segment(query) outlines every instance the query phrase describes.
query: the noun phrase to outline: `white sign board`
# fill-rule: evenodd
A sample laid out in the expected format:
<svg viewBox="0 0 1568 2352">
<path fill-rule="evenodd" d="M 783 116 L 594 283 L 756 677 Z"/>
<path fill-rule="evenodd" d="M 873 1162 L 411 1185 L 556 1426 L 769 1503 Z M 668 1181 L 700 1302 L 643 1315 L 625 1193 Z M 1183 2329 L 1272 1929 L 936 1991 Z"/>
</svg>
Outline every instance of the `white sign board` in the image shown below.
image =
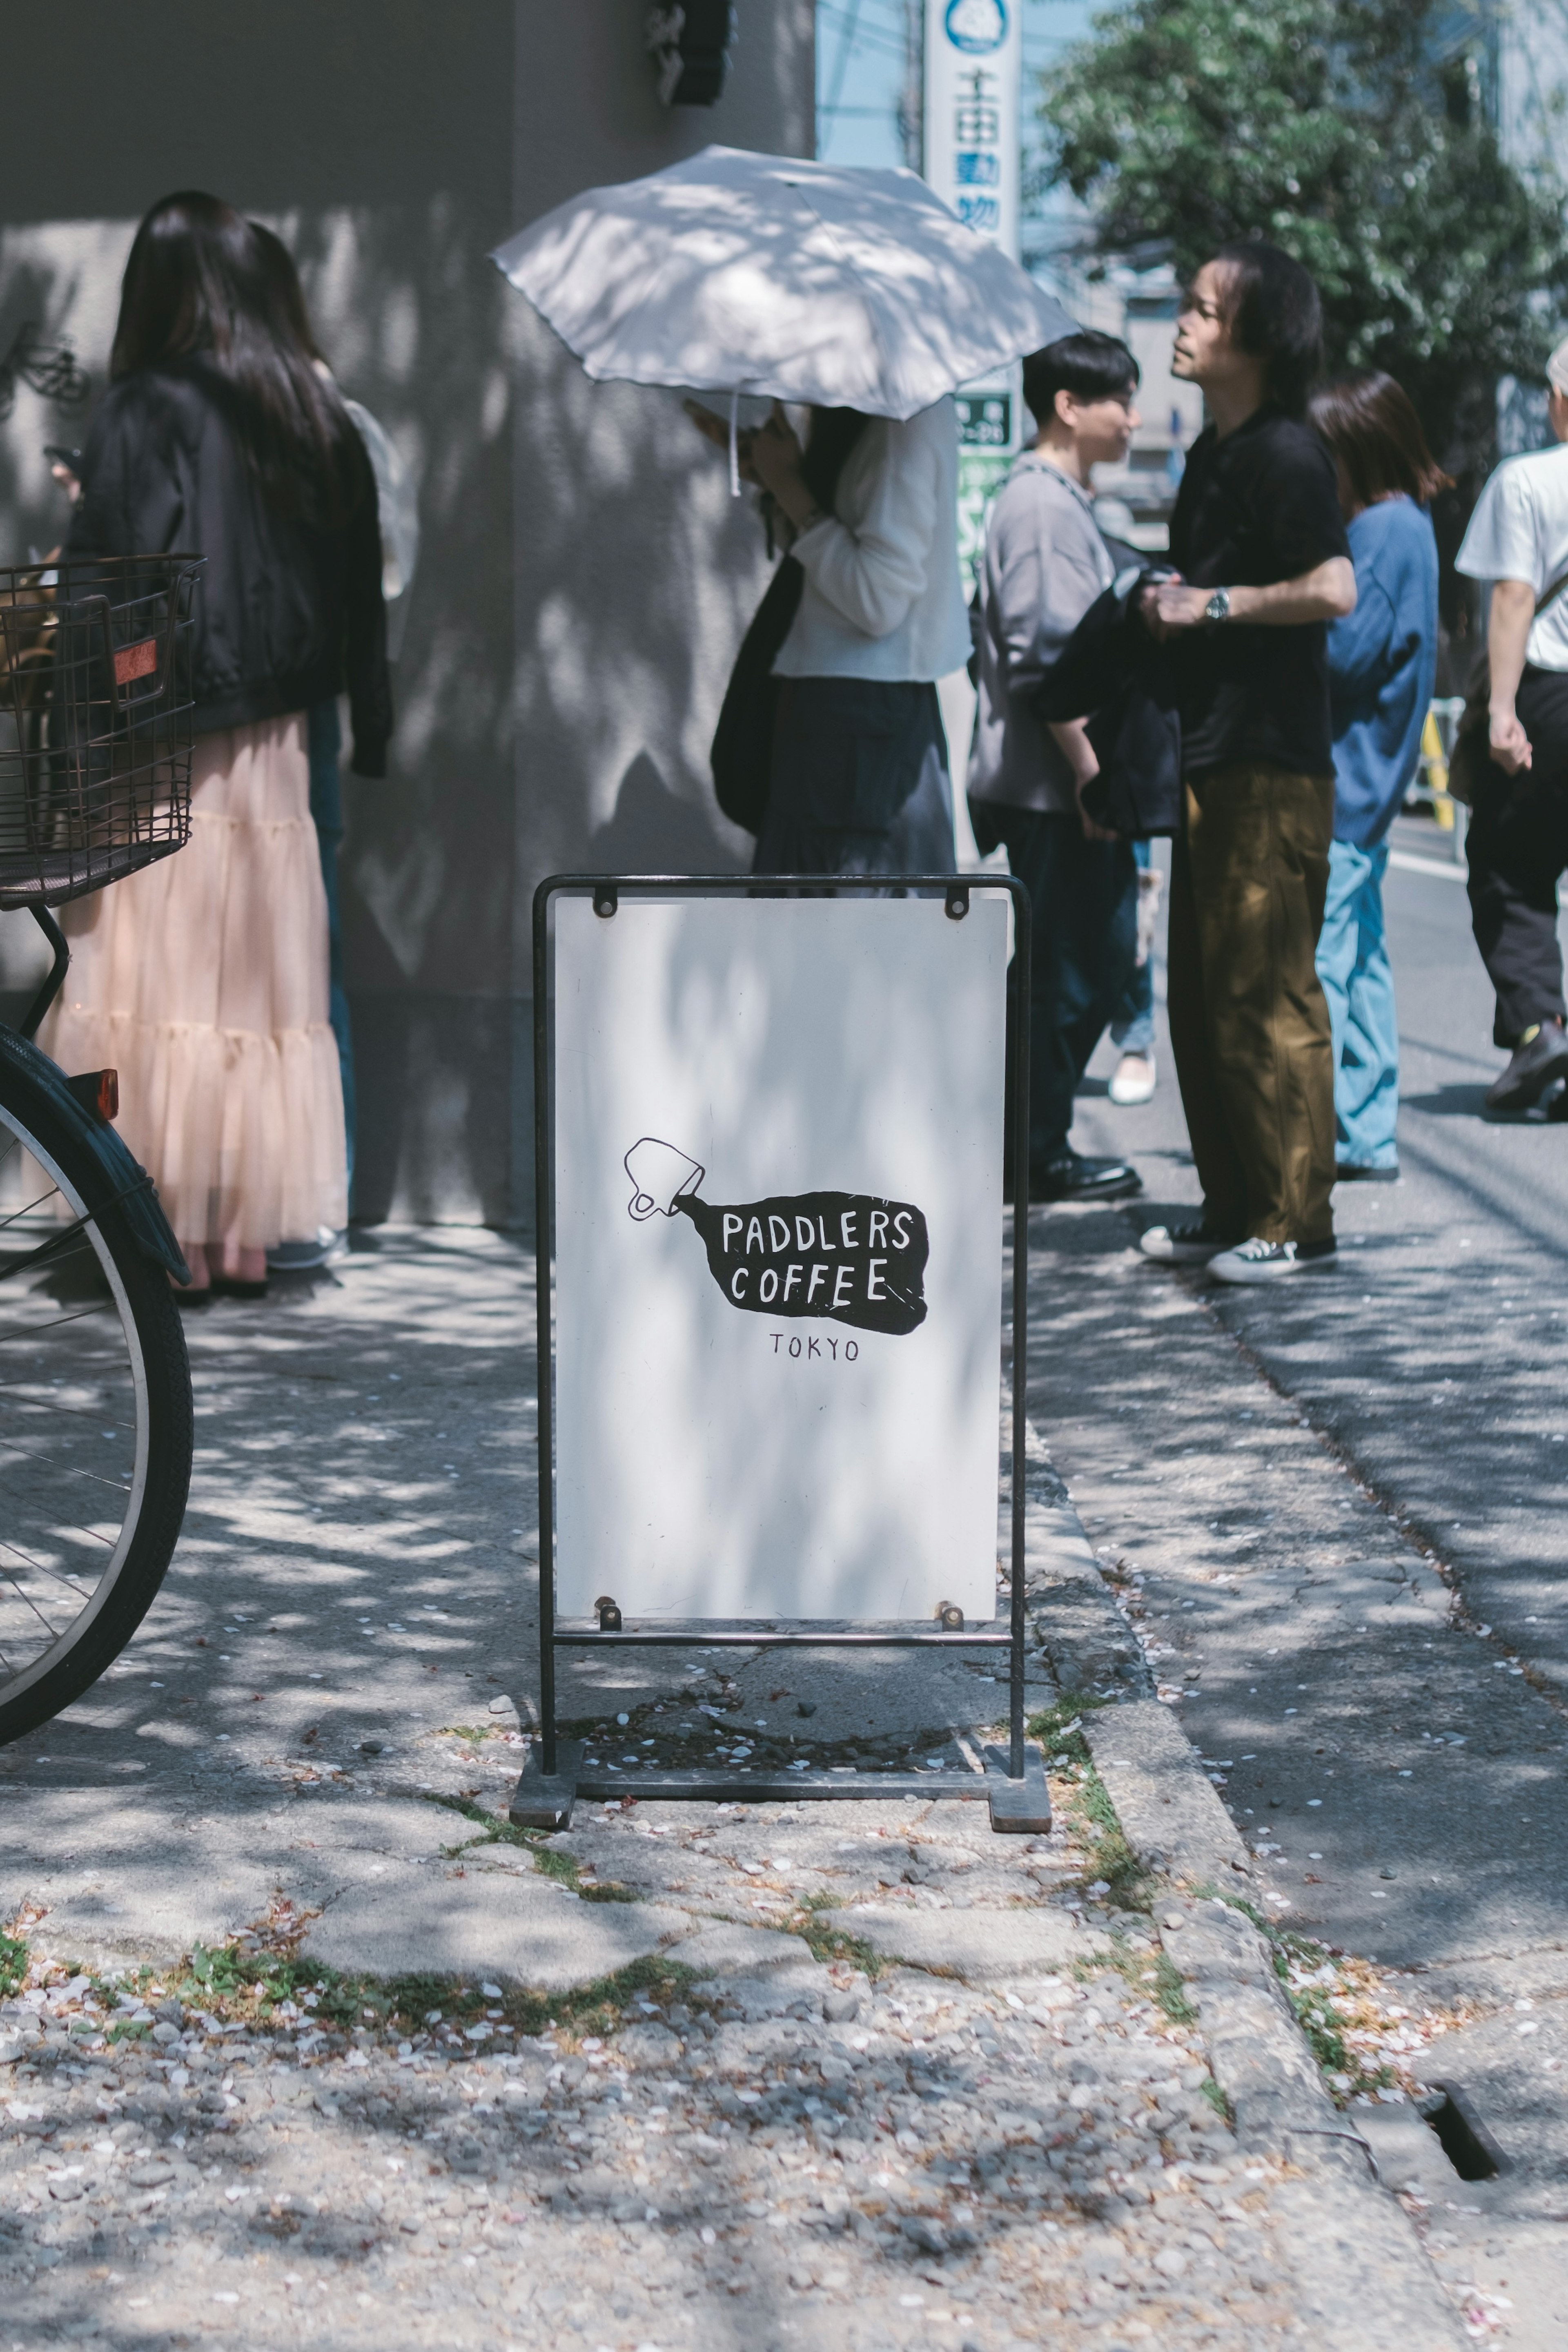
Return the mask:
<svg viewBox="0 0 1568 2352">
<path fill-rule="evenodd" d="M 612 919 L 575 896 L 554 902 L 557 1607 L 579 1617 L 609 1594 L 628 1617 L 927 1620 L 947 1601 L 976 1621 L 994 1618 L 997 1568 L 1006 899 L 976 891 L 961 921 L 938 899 L 623 898 Z"/>
<path fill-rule="evenodd" d="M 925 0 L 924 176 L 938 195 L 971 228 L 1017 259 L 1019 250 L 1021 153 L 1019 116 L 1022 55 L 1022 0 Z M 1016 365 L 962 388 L 956 398 L 962 446 L 997 458 L 1015 453 L 1022 444 L 1021 377 Z"/>
</svg>

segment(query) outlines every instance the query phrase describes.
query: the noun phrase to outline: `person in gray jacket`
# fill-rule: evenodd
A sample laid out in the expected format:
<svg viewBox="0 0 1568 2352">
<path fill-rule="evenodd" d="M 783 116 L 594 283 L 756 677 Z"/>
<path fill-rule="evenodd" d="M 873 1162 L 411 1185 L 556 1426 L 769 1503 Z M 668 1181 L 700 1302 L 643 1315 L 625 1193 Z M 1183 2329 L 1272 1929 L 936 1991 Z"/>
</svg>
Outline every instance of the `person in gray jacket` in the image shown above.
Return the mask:
<svg viewBox="0 0 1568 2352">
<path fill-rule="evenodd" d="M 982 855 L 1005 843 L 1011 872 L 1029 887 L 1033 909 L 1030 1103 L 1030 1200 L 1122 1199 L 1141 1190 L 1141 1179 L 1124 1160 L 1079 1155 L 1069 1144 L 1074 1093 L 1100 1035 L 1113 1015 L 1136 958 L 1137 871 L 1131 844 L 1096 827 L 1083 813 L 1081 794 L 1098 771 L 1083 719 L 1051 725 L 1036 717 L 1030 697 L 1090 606 L 1114 578 L 1114 564 L 1092 513 L 1092 467 L 1123 458 L 1139 420 L 1134 403 L 1139 368 L 1124 343 L 1101 332 L 1079 331 L 1024 360 L 1024 396 L 1039 427 L 1034 444 L 1019 457 L 991 511 L 976 605 L 979 701 L 967 786 L 974 833 Z"/>
</svg>

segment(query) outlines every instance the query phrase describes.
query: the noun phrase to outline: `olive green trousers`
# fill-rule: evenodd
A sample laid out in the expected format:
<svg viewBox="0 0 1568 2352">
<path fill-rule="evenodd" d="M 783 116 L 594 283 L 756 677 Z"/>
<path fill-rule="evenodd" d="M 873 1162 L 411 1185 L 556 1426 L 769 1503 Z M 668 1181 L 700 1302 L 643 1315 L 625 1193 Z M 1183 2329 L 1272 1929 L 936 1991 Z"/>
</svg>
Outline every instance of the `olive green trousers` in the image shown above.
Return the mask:
<svg viewBox="0 0 1568 2352">
<path fill-rule="evenodd" d="M 1174 844 L 1168 946 L 1168 1014 L 1179 1085 L 1208 1224 L 1228 1237 L 1313 1243 L 1332 1235 L 1331 1192 L 1336 1170 L 1331 1020 L 1314 964 L 1325 903 L 1334 802 L 1333 778 L 1239 762 L 1186 780 L 1184 832 Z"/>
</svg>

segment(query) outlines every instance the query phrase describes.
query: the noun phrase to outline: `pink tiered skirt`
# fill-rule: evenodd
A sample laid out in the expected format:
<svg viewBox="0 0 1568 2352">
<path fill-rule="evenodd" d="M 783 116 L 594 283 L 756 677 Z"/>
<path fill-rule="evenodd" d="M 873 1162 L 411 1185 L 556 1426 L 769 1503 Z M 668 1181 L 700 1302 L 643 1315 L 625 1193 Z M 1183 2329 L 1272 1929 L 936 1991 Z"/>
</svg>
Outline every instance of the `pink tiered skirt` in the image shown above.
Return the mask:
<svg viewBox="0 0 1568 2352">
<path fill-rule="evenodd" d="M 309 799 L 306 718 L 298 714 L 198 737 L 193 752 L 192 838 L 185 848 L 104 891 L 67 906 L 62 918 L 73 957 L 64 992 L 40 1036 L 40 1045 L 69 1073 L 112 1066 L 120 1074 L 119 1133 L 154 1178 L 165 1213 L 182 1242 L 256 1249 L 346 1224 L 346 1146 L 338 1049 L 329 1021 L 328 917 Z"/>
</svg>

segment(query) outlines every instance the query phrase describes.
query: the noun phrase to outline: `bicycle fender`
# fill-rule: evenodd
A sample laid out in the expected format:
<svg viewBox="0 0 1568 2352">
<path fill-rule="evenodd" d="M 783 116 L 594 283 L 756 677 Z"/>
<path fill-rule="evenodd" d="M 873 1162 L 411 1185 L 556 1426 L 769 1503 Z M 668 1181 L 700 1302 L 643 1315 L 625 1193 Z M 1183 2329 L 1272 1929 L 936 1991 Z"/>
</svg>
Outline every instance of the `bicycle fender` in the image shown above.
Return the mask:
<svg viewBox="0 0 1568 2352">
<path fill-rule="evenodd" d="M 190 1279 L 189 1269 L 161 1205 L 152 1181 L 112 1127 L 94 1118 L 69 1088 L 64 1071 L 38 1048 L 9 1029 L 0 1027 L 0 1057 L 14 1066 L 47 1101 L 50 1108 L 75 1139 L 98 1160 L 125 1215 L 134 1239 L 142 1255 L 185 1284 Z"/>
</svg>

